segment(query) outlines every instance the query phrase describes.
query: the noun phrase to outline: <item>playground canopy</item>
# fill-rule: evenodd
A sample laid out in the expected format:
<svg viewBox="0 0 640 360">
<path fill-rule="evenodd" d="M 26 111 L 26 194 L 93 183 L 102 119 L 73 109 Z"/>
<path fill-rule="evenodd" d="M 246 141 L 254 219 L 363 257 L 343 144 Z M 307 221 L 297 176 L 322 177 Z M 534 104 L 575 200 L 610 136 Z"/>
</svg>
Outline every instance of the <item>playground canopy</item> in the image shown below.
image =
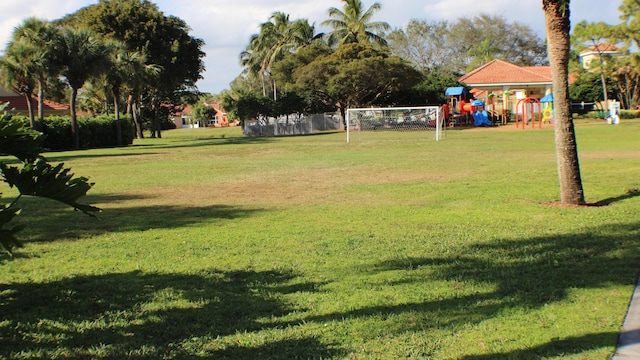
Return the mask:
<svg viewBox="0 0 640 360">
<path fill-rule="evenodd" d="M 459 96 L 467 93 L 467 91 L 465 87 L 450 87 L 445 90 L 445 95 L 448 96 Z"/>
<path fill-rule="evenodd" d="M 552 94 L 551 93 L 546 95 L 542 98 L 540 100 L 541 103 L 553 103 L 554 99 Z"/>
</svg>

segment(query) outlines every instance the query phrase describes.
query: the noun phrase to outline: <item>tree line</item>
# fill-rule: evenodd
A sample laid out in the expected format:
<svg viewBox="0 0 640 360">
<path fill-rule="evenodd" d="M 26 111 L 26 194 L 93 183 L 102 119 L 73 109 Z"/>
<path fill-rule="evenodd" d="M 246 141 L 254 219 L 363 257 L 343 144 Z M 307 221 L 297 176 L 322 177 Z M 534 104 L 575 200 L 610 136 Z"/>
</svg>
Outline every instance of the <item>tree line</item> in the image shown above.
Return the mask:
<svg viewBox="0 0 640 360">
<path fill-rule="evenodd" d="M 97 4 L 86 7 L 55 21 L 32 18 L 26 19 L 15 29 L 0 61 L 0 78 L 5 86 L 24 96 L 27 100 L 31 128 L 40 130 L 43 122 L 43 100 L 47 98 L 57 101 L 66 99 L 69 103 L 72 135 L 77 149 L 80 142 L 76 115 L 78 107 L 92 113 L 112 112 L 115 116 L 116 126 L 120 130 L 120 116 L 123 112 L 133 116 L 137 137 L 142 137 L 142 116 L 147 115 L 152 137 L 161 137 L 161 121 L 170 113 L 172 104 L 180 104 L 185 97 L 192 97 L 198 92 L 195 84 L 204 70 L 204 41 L 189 35 L 190 28 L 182 19 L 166 15 L 154 4 L 145 0 L 102 0 Z M 38 99 L 37 112 L 32 100 L 34 96 Z"/>
<path fill-rule="evenodd" d="M 388 23 L 374 20 L 374 16 L 382 7 L 378 1 L 367 7 L 359 0 L 343 0 L 343 8 L 328 8 L 328 18 L 320 24 L 332 31 L 317 34 L 315 26 L 306 19 L 291 20 L 288 14 L 277 11 L 265 22 L 260 25 L 260 32 L 251 36 L 247 48 L 239 55 L 243 71 L 220 96 L 223 108 L 234 117 L 243 120 L 265 116 L 275 116 L 300 112 L 343 111 L 349 107 L 382 106 L 406 106 L 443 103 L 445 87 L 459 85 L 456 80 L 468 70 L 498 58 L 520 65 L 546 65 L 546 44 L 526 25 L 516 22 L 511 23 L 500 16 L 481 14 L 452 22 L 442 21 L 411 20 L 405 29 L 392 29 Z"/>
</svg>

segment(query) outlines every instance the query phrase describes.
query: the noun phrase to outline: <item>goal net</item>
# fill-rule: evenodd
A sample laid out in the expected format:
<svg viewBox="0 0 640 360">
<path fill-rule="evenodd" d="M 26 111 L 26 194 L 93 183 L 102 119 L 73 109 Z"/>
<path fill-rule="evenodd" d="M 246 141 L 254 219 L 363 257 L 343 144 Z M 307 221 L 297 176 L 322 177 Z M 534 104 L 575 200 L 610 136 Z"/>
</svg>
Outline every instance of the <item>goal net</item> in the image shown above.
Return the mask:
<svg viewBox="0 0 640 360">
<path fill-rule="evenodd" d="M 425 106 L 423 107 L 365 108 L 359 108 L 347 109 L 346 113 L 347 133 L 347 142 L 356 141 L 374 141 L 415 139 L 416 140 L 440 140 L 445 136 L 444 132 L 446 128 L 444 108 L 436 106 Z"/>
</svg>

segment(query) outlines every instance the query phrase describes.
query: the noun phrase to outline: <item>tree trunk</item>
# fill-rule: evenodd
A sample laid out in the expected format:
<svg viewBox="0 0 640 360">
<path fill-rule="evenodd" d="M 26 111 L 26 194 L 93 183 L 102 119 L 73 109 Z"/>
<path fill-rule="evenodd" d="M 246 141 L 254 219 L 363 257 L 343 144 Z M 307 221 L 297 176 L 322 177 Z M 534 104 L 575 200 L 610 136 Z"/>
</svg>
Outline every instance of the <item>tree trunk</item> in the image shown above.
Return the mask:
<svg viewBox="0 0 640 360">
<path fill-rule="evenodd" d="M 73 139 L 73 145 L 74 149 L 80 149 L 80 141 L 79 132 L 76 114 L 76 106 L 77 92 L 78 92 L 76 88 L 72 88 L 72 92 L 70 100 L 70 105 L 71 127 L 71 131 Z"/>
<path fill-rule="evenodd" d="M 138 107 L 136 102 L 135 101 L 131 103 L 132 117 L 136 131 L 136 138 L 140 139 L 144 138 L 143 131 L 139 117 Z"/>
<path fill-rule="evenodd" d="M 116 129 L 116 145 L 118 146 L 122 146 L 122 128 L 120 118 L 118 95 L 114 95 L 114 114 Z"/>
<path fill-rule="evenodd" d="M 557 165 L 560 185 L 561 203 L 567 205 L 584 205 L 585 201 L 581 179 L 574 125 L 571 115 L 571 108 L 568 87 L 568 70 L 570 43 L 569 0 L 543 0 L 543 8 L 545 15 L 548 43 L 548 55 L 551 67 L 553 82 L 555 133 L 555 141 Z"/>
<path fill-rule="evenodd" d="M 28 111 L 30 124 L 30 127 L 35 130 L 36 128 L 34 112 L 33 107 L 32 99 L 32 95 L 31 93 L 27 94 L 26 93 L 24 94 Z"/>
<path fill-rule="evenodd" d="M 39 80 L 38 83 L 38 125 L 37 123 L 38 129 L 36 130 L 43 130 L 44 126 L 44 104 L 43 106 L 44 97 L 43 80 Z"/>
</svg>

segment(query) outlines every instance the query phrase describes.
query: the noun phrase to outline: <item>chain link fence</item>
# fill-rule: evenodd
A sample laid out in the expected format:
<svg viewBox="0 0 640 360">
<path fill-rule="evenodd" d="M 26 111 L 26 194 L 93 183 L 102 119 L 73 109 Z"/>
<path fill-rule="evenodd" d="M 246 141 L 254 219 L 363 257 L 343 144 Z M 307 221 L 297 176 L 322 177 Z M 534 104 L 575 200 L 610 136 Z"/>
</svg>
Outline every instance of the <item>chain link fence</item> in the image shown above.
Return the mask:
<svg viewBox="0 0 640 360">
<path fill-rule="evenodd" d="M 343 126 L 340 115 L 325 113 L 327 114 L 312 114 L 308 115 L 302 114 L 296 114 L 274 118 L 261 117 L 257 119 L 244 122 L 244 135 L 249 137 L 264 136 L 302 135 L 328 131 L 342 130 Z"/>
</svg>

